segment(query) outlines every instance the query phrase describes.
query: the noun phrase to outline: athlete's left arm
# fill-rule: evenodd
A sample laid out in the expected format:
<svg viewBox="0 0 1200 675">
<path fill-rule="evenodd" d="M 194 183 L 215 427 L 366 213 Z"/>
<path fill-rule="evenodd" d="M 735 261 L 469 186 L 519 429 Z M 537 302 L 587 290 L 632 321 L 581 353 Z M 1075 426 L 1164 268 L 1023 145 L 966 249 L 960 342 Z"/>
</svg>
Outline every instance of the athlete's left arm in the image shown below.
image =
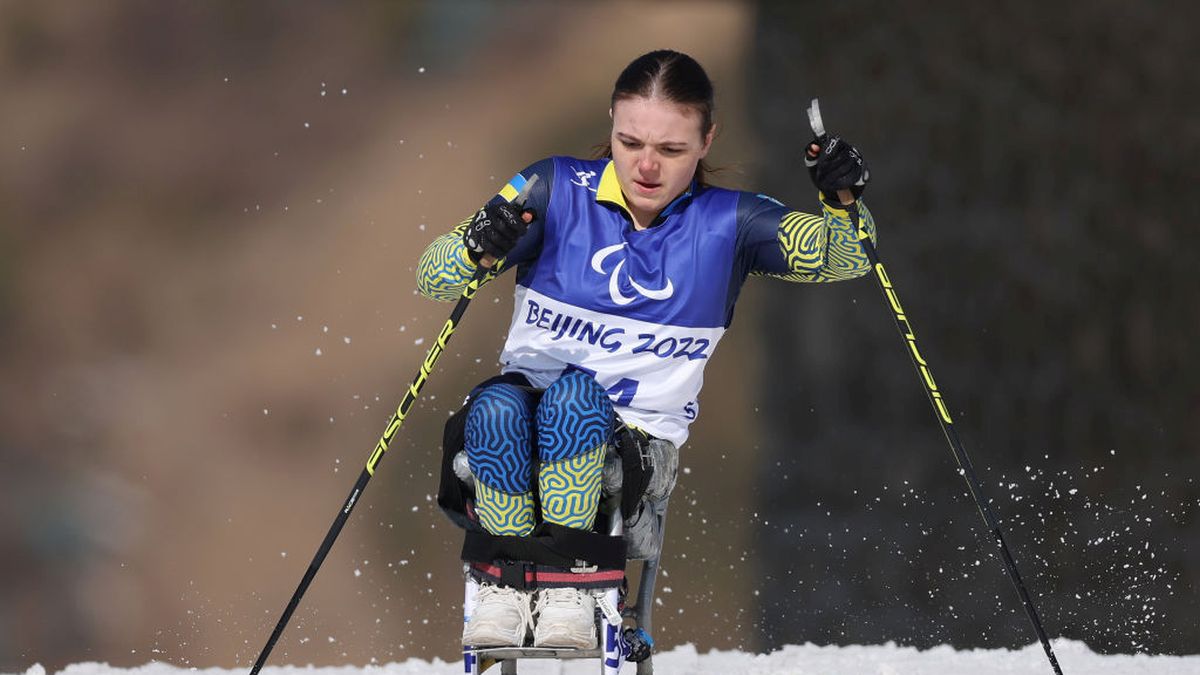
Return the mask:
<svg viewBox="0 0 1200 675">
<path fill-rule="evenodd" d="M 848 211 L 844 206 L 821 199 L 821 215 L 814 215 L 792 210 L 779 202 L 766 196 L 742 192 L 738 204 L 738 256 L 746 272 L 778 278 L 794 282 L 829 282 L 850 279 L 865 275 L 871 268 Z M 874 243 L 877 238 L 874 219 L 861 199 L 857 202 L 860 220 Z"/>
</svg>

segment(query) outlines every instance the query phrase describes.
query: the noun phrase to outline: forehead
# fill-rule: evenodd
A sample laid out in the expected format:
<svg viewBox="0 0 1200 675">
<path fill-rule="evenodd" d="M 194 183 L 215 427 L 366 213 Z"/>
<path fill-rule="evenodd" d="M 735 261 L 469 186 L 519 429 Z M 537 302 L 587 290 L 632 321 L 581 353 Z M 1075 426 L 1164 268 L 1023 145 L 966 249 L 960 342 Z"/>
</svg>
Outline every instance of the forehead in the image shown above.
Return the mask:
<svg viewBox="0 0 1200 675">
<path fill-rule="evenodd" d="M 670 141 L 687 142 L 698 135 L 701 119 L 699 111 L 692 106 L 678 103 L 660 98 L 633 97 L 616 101 L 612 109 L 614 133 L 624 133 L 648 142 L 663 142 Z"/>
</svg>

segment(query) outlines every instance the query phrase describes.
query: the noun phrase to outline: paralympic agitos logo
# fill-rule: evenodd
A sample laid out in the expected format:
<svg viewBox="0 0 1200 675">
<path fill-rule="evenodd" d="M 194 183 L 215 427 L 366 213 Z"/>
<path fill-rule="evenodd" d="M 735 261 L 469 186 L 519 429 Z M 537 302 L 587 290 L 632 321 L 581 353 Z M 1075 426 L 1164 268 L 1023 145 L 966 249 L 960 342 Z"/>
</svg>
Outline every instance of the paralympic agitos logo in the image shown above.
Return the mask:
<svg viewBox="0 0 1200 675">
<path fill-rule="evenodd" d="M 626 261 L 623 256 L 609 273 L 604 270 L 604 262 L 611 255 L 625 248 L 628 244 L 624 242 L 602 248 L 591 257 L 591 267 L 595 272 L 609 275 L 609 284 L 608 288 L 611 299 L 614 303 L 621 306 L 629 304 L 635 300 L 637 296 L 627 296 L 622 293 L 620 286 L 620 282 Z M 674 290 L 672 282 L 668 279 L 666 285 L 660 289 L 648 289 L 639 284 L 626 272 L 624 278 L 637 294 L 651 300 L 666 300 L 672 296 Z"/>
</svg>

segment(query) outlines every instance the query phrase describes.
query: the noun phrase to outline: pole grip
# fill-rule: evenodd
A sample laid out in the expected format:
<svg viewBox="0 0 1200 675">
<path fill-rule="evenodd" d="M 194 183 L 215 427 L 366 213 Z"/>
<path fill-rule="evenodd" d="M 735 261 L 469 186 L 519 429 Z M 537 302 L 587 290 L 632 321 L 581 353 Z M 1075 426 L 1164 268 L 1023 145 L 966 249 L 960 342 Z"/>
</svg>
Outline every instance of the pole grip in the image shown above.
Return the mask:
<svg viewBox="0 0 1200 675">
<path fill-rule="evenodd" d="M 818 98 L 813 98 L 807 111 L 812 131 L 819 144 L 827 135 L 823 122 L 820 111 Z M 852 206 L 856 201 L 850 189 L 837 190 L 837 197 L 844 206 Z M 806 150 L 811 159 L 816 159 L 820 151 L 819 145 L 815 152 L 811 144 Z M 857 214 L 852 212 L 855 222 L 857 229 Z"/>
</svg>

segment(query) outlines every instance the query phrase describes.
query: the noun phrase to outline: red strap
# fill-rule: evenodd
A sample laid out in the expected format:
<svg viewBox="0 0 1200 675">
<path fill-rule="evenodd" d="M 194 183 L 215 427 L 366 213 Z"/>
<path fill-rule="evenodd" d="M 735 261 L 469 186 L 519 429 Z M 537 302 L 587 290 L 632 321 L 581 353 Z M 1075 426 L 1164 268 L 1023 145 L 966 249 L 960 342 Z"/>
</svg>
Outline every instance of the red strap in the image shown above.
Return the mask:
<svg viewBox="0 0 1200 675">
<path fill-rule="evenodd" d="M 618 583 L 624 579 L 624 570 L 599 570 L 595 572 L 561 572 L 539 571 L 531 569 L 525 572 L 525 582 L 530 587 L 536 587 L 538 582 L 555 583 L 576 583 L 582 585 L 600 583 Z M 481 563 L 472 563 L 473 567 L 486 576 L 499 579 L 503 571 L 498 566 Z"/>
</svg>

